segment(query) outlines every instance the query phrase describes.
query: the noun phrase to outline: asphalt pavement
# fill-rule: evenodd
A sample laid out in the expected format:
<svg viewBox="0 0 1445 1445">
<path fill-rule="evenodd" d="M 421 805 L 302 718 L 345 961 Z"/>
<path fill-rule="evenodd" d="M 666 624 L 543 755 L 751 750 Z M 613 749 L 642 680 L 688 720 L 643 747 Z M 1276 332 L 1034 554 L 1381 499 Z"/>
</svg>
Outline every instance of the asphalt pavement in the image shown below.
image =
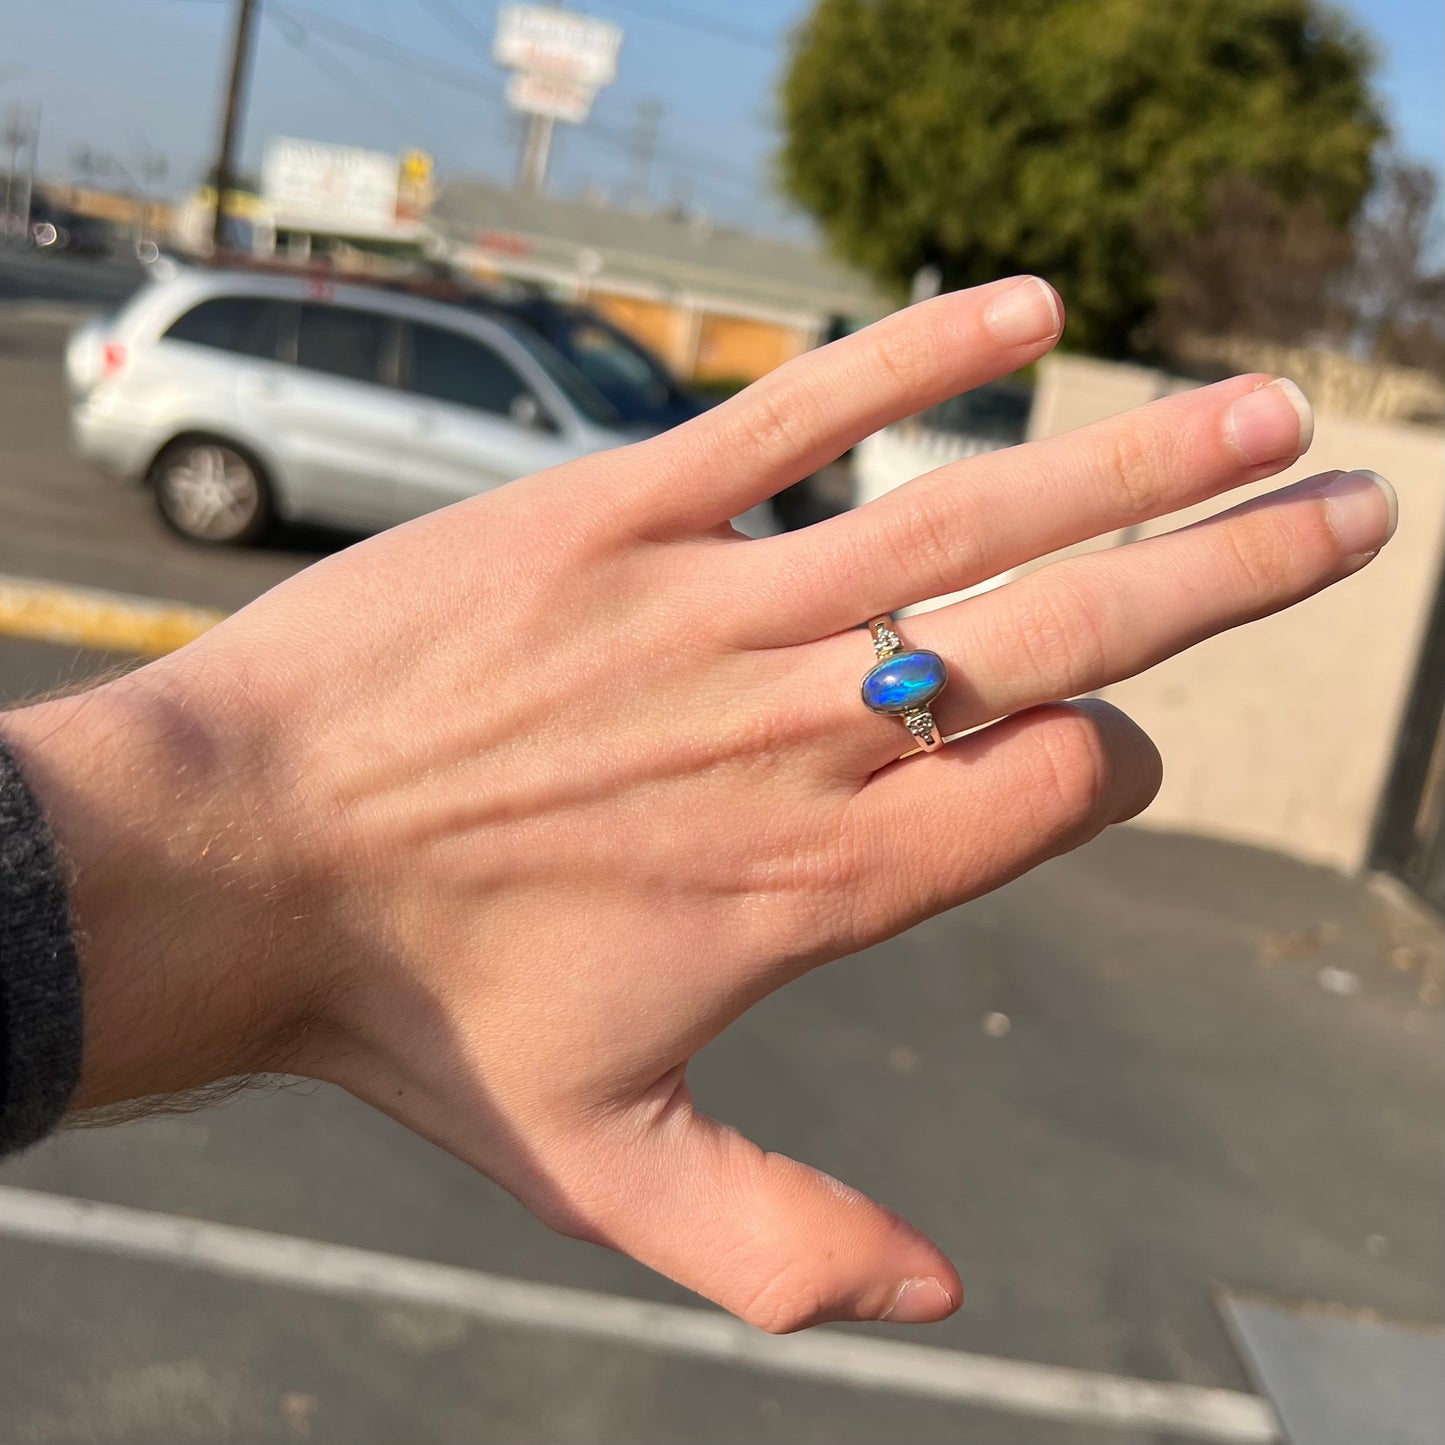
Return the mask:
<svg viewBox="0 0 1445 1445">
<path fill-rule="evenodd" d="M 1441 1013 L 1431 990 L 1439 934 L 1389 907 L 1360 882 L 1262 851 L 1126 826 L 980 901 L 807 978 L 755 1009 L 697 1059 L 693 1085 L 703 1104 L 772 1148 L 809 1160 L 894 1206 L 934 1236 L 959 1264 L 968 1296 L 958 1316 L 936 1328 L 844 1332 L 1147 1381 L 1253 1390 L 1214 1307 L 1218 1287 L 1410 1320 L 1438 1318 L 1445 1264 L 1441 1210 Z M 1161 1427 L 1096 1429 L 836 1378 L 814 1382 L 551 1328 L 508 1328 L 432 1303 L 406 1305 L 14 1237 L 0 1229 L 0 1430 L 11 1441 L 762 1441 L 1145 1442 L 1193 1438 Z M 694 1304 L 677 1288 L 620 1257 L 551 1235 L 484 1178 L 336 1091 L 306 1085 L 252 1092 L 210 1111 L 65 1134 L 0 1168 L 0 1184 L 211 1220 L 631 1300 Z M 163 531 L 141 493 L 82 468 L 65 452 L 56 325 L 8 315 L 0 301 L 0 572 L 232 608 L 346 539 L 292 536 L 258 551 L 198 554 Z M 88 675 L 116 659 L 0 636 L 0 705 Z"/>
<path fill-rule="evenodd" d="M 105 310 L 113 307 L 126 298 L 140 283 L 144 272 L 135 258 L 123 254 L 102 258 L 85 257 L 0 246 L 0 306 L 20 304 L 34 310 L 43 310 L 48 302 Z"/>
</svg>

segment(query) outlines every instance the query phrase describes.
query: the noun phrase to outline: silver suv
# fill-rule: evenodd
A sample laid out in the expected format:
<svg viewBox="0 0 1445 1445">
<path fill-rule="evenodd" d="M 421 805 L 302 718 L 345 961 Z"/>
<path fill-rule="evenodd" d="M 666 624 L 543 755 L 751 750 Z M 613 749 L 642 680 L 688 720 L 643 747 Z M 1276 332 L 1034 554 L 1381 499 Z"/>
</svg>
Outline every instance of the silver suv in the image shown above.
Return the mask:
<svg viewBox="0 0 1445 1445">
<path fill-rule="evenodd" d="M 275 518 L 305 520 L 373 532 L 534 472 L 646 434 L 622 425 L 615 410 L 568 361 L 522 324 L 401 293 L 298 276 L 188 269 L 164 261 L 161 273 L 112 316 L 86 323 L 70 340 L 66 354 L 72 436 L 79 454 L 110 472 L 149 481 L 163 519 L 182 536 L 209 545 L 255 541 Z"/>
</svg>

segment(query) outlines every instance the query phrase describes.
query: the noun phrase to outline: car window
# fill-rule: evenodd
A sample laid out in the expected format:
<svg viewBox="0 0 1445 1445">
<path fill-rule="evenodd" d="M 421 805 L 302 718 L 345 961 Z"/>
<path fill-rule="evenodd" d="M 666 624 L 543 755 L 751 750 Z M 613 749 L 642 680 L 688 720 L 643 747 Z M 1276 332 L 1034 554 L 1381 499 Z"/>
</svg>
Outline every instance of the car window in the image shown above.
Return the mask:
<svg viewBox="0 0 1445 1445">
<path fill-rule="evenodd" d="M 267 298 L 236 296 L 224 296 L 202 301 L 173 322 L 164 334 L 165 338 L 258 358 L 277 359 L 282 320 L 286 303 Z"/>
<path fill-rule="evenodd" d="M 580 413 L 599 426 L 616 427 L 621 419 L 618 408 L 607 398 L 543 335 L 529 325 L 512 318 L 498 318 L 498 322 L 523 345 L 531 356 L 543 369 L 549 378 Z"/>
<path fill-rule="evenodd" d="M 391 321 L 388 316 L 369 311 L 306 301 L 300 308 L 296 345 L 297 366 L 335 376 L 369 382 L 383 380 Z"/>
<path fill-rule="evenodd" d="M 650 358 L 607 328 L 593 321 L 579 318 L 565 318 L 556 337 L 561 349 L 581 372 L 605 395 L 615 400 L 617 394 L 640 393 L 654 405 L 665 405 L 671 394 L 670 380 Z"/>
<path fill-rule="evenodd" d="M 480 341 L 440 327 L 414 323 L 409 327 L 410 345 L 407 389 L 430 398 L 498 415 L 507 415 L 519 396 L 531 394 L 531 388 L 507 359 Z"/>
</svg>

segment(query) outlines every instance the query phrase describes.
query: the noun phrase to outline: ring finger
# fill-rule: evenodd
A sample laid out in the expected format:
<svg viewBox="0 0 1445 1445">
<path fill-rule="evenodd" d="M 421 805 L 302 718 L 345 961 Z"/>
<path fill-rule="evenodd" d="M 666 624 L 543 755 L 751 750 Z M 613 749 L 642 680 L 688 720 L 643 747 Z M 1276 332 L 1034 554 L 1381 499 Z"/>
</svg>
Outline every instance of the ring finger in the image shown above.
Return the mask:
<svg viewBox="0 0 1445 1445">
<path fill-rule="evenodd" d="M 907 621 L 902 627 L 905 646 L 938 652 L 951 667 L 950 683 L 933 708 L 945 735 L 1037 705 L 1081 695 L 1135 674 L 1213 634 L 1283 609 L 1361 567 L 1383 546 L 1395 528 L 1395 500 L 1389 485 L 1369 472 L 1323 473 L 1182 529 L 1122 547 L 1065 559 L 1005 586 Z M 838 699 L 823 725 L 834 745 L 842 738 L 845 765 L 871 773 L 911 745 L 898 719 L 866 712 L 858 698 L 858 682 L 871 660 L 866 634 L 855 629 L 827 639 L 816 648 L 821 675 L 807 695 Z"/>
</svg>

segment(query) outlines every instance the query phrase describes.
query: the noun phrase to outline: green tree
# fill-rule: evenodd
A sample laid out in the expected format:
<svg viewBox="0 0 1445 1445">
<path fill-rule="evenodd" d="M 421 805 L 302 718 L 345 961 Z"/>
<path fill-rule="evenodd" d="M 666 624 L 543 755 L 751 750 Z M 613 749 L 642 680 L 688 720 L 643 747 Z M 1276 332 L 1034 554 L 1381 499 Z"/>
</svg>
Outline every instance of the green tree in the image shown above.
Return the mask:
<svg viewBox="0 0 1445 1445">
<path fill-rule="evenodd" d="M 1309 202 L 1335 226 L 1349 223 L 1370 187 L 1372 156 L 1385 131 L 1370 85 L 1373 60 L 1368 44 L 1337 11 L 1310 0 L 819 0 L 797 33 L 781 92 L 785 137 L 779 163 L 784 187 L 818 222 L 838 253 L 901 292 L 919 266 L 936 265 L 949 286 L 974 284 L 1020 270 L 1036 271 L 1056 283 L 1070 306 L 1070 344 L 1117 356 L 1135 348 L 1158 297 L 1161 277 L 1147 237 L 1203 225 L 1221 182 L 1238 177 L 1290 203 Z"/>
</svg>

